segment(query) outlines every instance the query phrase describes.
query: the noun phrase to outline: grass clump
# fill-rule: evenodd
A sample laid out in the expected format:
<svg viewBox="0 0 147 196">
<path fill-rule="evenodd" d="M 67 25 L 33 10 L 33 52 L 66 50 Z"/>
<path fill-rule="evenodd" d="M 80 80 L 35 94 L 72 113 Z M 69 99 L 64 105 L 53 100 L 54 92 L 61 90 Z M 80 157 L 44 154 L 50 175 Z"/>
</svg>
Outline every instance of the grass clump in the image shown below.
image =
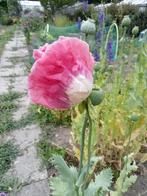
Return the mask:
<svg viewBox="0 0 147 196">
<path fill-rule="evenodd" d="M 58 155 L 62 155 L 60 156 L 65 157 L 66 153 L 65 149 L 55 147 L 50 144 L 47 140 L 43 139 L 41 140 L 40 140 L 37 146 L 38 146 L 38 152 L 40 156 L 42 159 L 43 164 L 48 168 L 51 163 L 50 158 L 51 160 L 51 156 L 52 158 L 54 154 Z"/>
<path fill-rule="evenodd" d="M 19 121 L 14 121 L 13 118 L 13 113 L 17 108 L 17 103 L 16 105 L 15 100 L 21 97 L 21 94 L 17 92 L 13 91 L 9 91 L 8 93 L 1 95 L 0 96 L 0 134 L 5 133 L 11 130 L 18 129 L 24 127 L 29 124 L 33 122 L 35 117 L 34 113 L 29 112 L 26 116 L 22 117 Z"/>
<path fill-rule="evenodd" d="M 16 158 L 18 156 L 19 152 L 18 148 L 11 143 L 13 142 L 7 142 L 0 145 L 0 191 L 8 192 L 13 190 L 14 186 L 15 188 L 17 183 L 18 185 L 17 179 L 10 179 L 4 178 L 4 174 L 9 170 L 13 162 Z"/>
<path fill-rule="evenodd" d="M 6 173 L 11 166 L 12 163 L 15 158 L 17 157 L 18 153 L 19 152 L 17 147 L 15 146 L 10 142 L 6 142 L 6 143 L 0 145 L 0 178 Z"/>
<path fill-rule="evenodd" d="M 31 113 L 34 113 L 35 118 L 36 122 L 40 124 L 40 126 L 45 126 L 50 124 L 54 124 L 55 126 L 58 125 L 70 125 L 71 121 L 71 111 L 69 110 L 62 111 L 54 110 L 50 110 L 41 106 L 33 105 L 32 105 L 31 109 Z"/>
<path fill-rule="evenodd" d="M 0 125 L 0 134 L 5 132 L 9 131 L 14 128 L 14 125 L 12 117 L 12 112 L 17 109 L 17 105 L 14 102 L 15 100 L 21 96 L 20 93 L 13 91 L 9 91 L 8 93 L 1 95 L 0 96 L 0 120 L 1 118 Z"/>
<path fill-rule="evenodd" d="M 0 57 L 2 53 L 5 45 L 8 41 L 9 39 L 10 41 L 10 39 L 13 35 L 14 31 L 16 27 L 15 25 L 11 26 L 4 27 L 4 32 L 2 32 L 2 35 L 0 37 Z"/>
</svg>

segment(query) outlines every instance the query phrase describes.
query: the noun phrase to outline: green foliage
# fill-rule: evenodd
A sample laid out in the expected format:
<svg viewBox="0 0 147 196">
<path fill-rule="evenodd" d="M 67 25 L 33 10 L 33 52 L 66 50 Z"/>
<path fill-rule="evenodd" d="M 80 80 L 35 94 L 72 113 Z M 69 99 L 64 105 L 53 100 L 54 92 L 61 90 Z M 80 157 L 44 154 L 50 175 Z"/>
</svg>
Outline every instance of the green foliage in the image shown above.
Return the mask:
<svg viewBox="0 0 147 196">
<path fill-rule="evenodd" d="M 19 93 L 10 91 L 10 92 L 6 94 L 0 95 L 0 117 L 1 121 L 0 126 L 0 133 L 5 133 L 3 132 L 10 131 L 12 128 L 13 130 L 14 123 L 13 125 L 12 113 L 17 107 L 15 103 L 14 105 L 14 100 L 20 97 L 20 94 Z"/>
<path fill-rule="evenodd" d="M 33 9 L 35 10 L 28 10 L 24 11 L 23 15 L 22 16 L 21 22 L 23 26 L 24 33 L 26 37 L 27 43 L 30 43 L 31 37 L 31 32 L 34 32 L 40 30 L 44 25 L 44 17 L 42 12 L 37 9 Z M 29 21 L 28 19 L 29 17 Z"/>
<path fill-rule="evenodd" d="M 12 37 L 16 27 L 15 25 L 13 26 L 7 26 L 3 27 L 3 31 L 1 36 L 0 37 L 0 57 L 2 53 L 5 45 L 11 37 Z"/>
<path fill-rule="evenodd" d="M 7 1 L 8 12 L 9 16 L 13 17 L 11 16 L 20 16 L 20 14 L 21 8 L 19 3 L 18 0 L 7 0 Z"/>
<path fill-rule="evenodd" d="M 60 149 L 56 147 L 54 147 L 43 137 L 44 138 L 40 141 L 39 142 L 37 145 L 38 149 L 38 152 L 42 159 L 43 163 L 48 169 L 48 167 L 51 163 L 51 161 L 50 161 L 52 156 L 56 154 L 57 155 L 62 155 L 60 156 L 65 157 L 65 151 L 64 149 Z"/>
<path fill-rule="evenodd" d="M 68 17 L 64 15 L 56 14 L 54 17 L 54 22 L 55 26 L 60 27 L 69 26 L 71 22 Z"/>
<path fill-rule="evenodd" d="M 59 186 L 56 190 L 57 184 L 55 183 L 61 181 L 65 183 L 62 184 L 63 185 L 63 189 L 65 189 L 64 195 L 67 196 L 71 195 L 74 196 L 78 195 L 76 193 L 76 185 L 75 187 L 76 180 L 75 176 L 78 177 L 76 168 L 74 170 L 73 167 L 68 167 L 67 165 L 61 156 L 54 156 L 53 159 L 53 163 L 57 169 L 59 173 L 59 177 L 55 179 L 57 180 L 53 181 L 53 183 L 51 179 L 51 187 L 53 191 L 54 189 L 53 196 L 58 196 L 58 195 L 62 196 L 63 192 L 62 187 L 60 183 L 60 188 L 62 189 L 57 189 L 59 188 Z"/>
<path fill-rule="evenodd" d="M 4 178 L 4 177 L 0 179 L 0 191 L 8 193 L 8 192 L 12 192 L 12 190 L 17 190 L 15 189 L 19 188 L 20 184 L 18 180 L 19 179 L 13 178 Z"/>
<path fill-rule="evenodd" d="M 88 187 L 85 191 L 85 196 L 90 196 L 88 195 L 95 196 L 98 194 L 100 196 L 105 196 L 107 191 L 109 191 L 109 187 L 110 187 L 112 183 L 112 179 L 113 177 L 111 169 L 106 169 L 102 170 L 99 174 L 95 176 L 95 181 L 90 183 Z"/>
<path fill-rule="evenodd" d="M 35 115 L 36 121 L 41 125 L 47 125 L 52 123 L 56 125 L 70 125 L 71 121 L 71 111 L 69 110 L 60 111 L 56 110 L 50 110 L 46 108 L 40 106 L 34 105 L 32 107 L 32 111 Z"/>
<path fill-rule="evenodd" d="M 121 49 L 123 43 L 119 42 L 120 49 L 119 56 L 116 62 L 111 65 L 108 64 L 106 69 L 106 63 L 104 60 L 104 55 L 102 55 L 100 63 L 100 69 L 94 74 L 96 75 L 95 80 L 94 88 L 98 88 L 100 87 L 105 90 L 105 97 L 103 101 L 99 106 L 95 107 L 91 107 L 90 112 L 92 117 L 93 125 L 92 143 L 93 149 L 92 151 L 95 156 L 97 154 L 104 157 L 104 161 L 105 165 L 112 165 L 113 169 L 114 168 L 120 171 L 122 163 L 122 158 L 126 153 L 126 146 L 128 142 L 128 138 L 131 133 L 130 151 L 134 152 L 136 157 L 140 159 L 145 156 L 145 152 L 140 153 L 141 146 L 146 143 L 147 136 L 146 131 L 146 123 L 147 116 L 146 112 L 147 104 L 146 77 L 146 71 L 147 65 L 145 61 L 145 57 L 142 47 L 136 48 L 133 44 L 133 40 L 128 40 L 126 41 L 123 49 Z M 72 125 L 74 140 L 75 142 L 80 143 L 80 132 L 82 125 L 84 114 L 79 111 L 78 107 L 76 107 L 72 120 Z M 75 154 L 79 159 L 79 148 L 75 147 Z M 138 120 L 132 122 L 131 117 L 138 116 Z M 87 145 L 85 149 L 85 160 L 87 160 Z M 110 70 L 110 65 L 112 70 Z"/>
<path fill-rule="evenodd" d="M 56 11 L 66 5 L 70 5 L 75 3 L 77 1 L 75 0 L 40 0 L 41 3 L 45 10 L 47 10 L 49 6 L 50 10 L 51 8 L 52 14 L 55 14 L 55 10 Z"/>
<path fill-rule="evenodd" d="M 137 170 L 137 167 L 133 159 L 133 154 L 124 157 L 124 164 L 123 168 L 120 172 L 120 174 L 115 184 L 115 191 L 111 191 L 110 189 L 112 185 L 112 181 L 113 177 L 111 169 L 103 169 L 100 173 L 95 175 L 93 179 L 93 174 L 94 171 L 91 166 L 89 174 L 89 175 L 86 176 L 83 175 L 87 169 L 87 167 L 85 164 L 79 177 L 78 172 L 75 167 L 68 167 L 66 163 L 62 158 L 61 156 L 56 156 L 58 155 L 53 156 L 53 163 L 56 167 L 59 173 L 60 174 L 56 177 L 51 178 L 50 183 L 51 190 L 53 191 L 53 196 L 89 196 L 89 195 L 94 196 L 109 196 L 107 195 L 116 196 L 122 196 L 122 193 L 125 193 L 132 184 L 134 184 L 137 178 L 136 175 L 132 175 L 133 172 Z M 94 158 L 93 166 L 95 168 L 97 161 L 102 160 L 99 158 Z M 91 173 L 92 175 L 92 176 L 89 176 Z"/>
<path fill-rule="evenodd" d="M 1 95 L 0 96 L 0 129 L 0 134 L 16 129 L 26 126 L 28 124 L 33 122 L 34 118 L 34 113 L 29 113 L 24 117 L 23 117 L 18 121 L 14 121 L 13 118 L 12 114 L 17 108 L 17 104 L 16 106 L 15 100 L 21 97 L 21 94 L 17 92 L 13 91 L 10 90 L 8 93 Z"/>
<path fill-rule="evenodd" d="M 58 177 L 53 177 L 55 178 L 52 178 L 50 183 L 50 187 L 53 191 L 53 196 L 66 196 L 67 194 L 66 190 L 67 192 L 67 186 L 65 182 L 60 179 L 62 178 Z"/>
<path fill-rule="evenodd" d="M 68 167 L 65 161 L 59 156 L 54 156 L 53 159 L 53 163 L 56 167 L 59 173 L 59 176 L 51 179 L 50 184 L 53 191 L 53 196 L 64 196 L 62 195 L 68 196 L 72 195 L 73 196 L 82 196 L 84 193 L 84 196 L 88 196 L 90 195 L 94 196 L 99 195 L 99 196 L 106 195 L 106 193 L 111 185 L 112 181 L 112 173 L 110 169 L 105 169 L 95 176 L 95 180 L 93 180 L 90 183 L 88 179 L 88 185 L 86 185 L 87 183 L 88 176 L 85 176 L 85 171 L 87 171 L 87 166 L 83 166 L 80 176 L 78 176 L 78 172 L 76 168 L 74 167 Z M 93 173 L 93 166 L 101 159 L 97 158 L 94 158 L 96 159 L 91 159 L 91 166 L 89 175 Z"/>
<path fill-rule="evenodd" d="M 145 29 L 146 29 L 147 24 L 146 20 L 147 22 L 147 9 L 146 7 L 144 11 L 140 11 L 138 6 L 132 5 L 131 4 L 125 5 L 121 5 L 121 6 L 114 4 L 113 4 L 107 8 L 107 14 L 108 14 L 114 19 L 112 20 L 116 20 L 118 24 L 121 24 L 121 22 L 123 18 L 125 15 L 129 15 L 131 19 L 131 23 L 127 29 L 127 32 L 130 36 L 132 33 L 132 29 L 134 26 L 138 26 L 139 27 L 139 31 L 141 31 Z"/>
<path fill-rule="evenodd" d="M 6 142 L 8 143 L 1 144 L 0 147 L 0 178 L 2 178 L 2 177 L 10 167 L 13 161 L 17 156 L 18 155 L 18 151 L 17 147 L 16 147 L 10 142 Z"/>
<path fill-rule="evenodd" d="M 132 173 L 136 171 L 137 169 L 136 163 L 133 160 L 133 154 L 131 154 L 129 155 L 124 157 L 124 166 L 120 173 L 119 177 L 116 182 L 115 187 L 116 191 L 112 191 L 110 195 L 113 196 L 117 195 L 118 196 L 122 196 L 123 194 L 123 193 L 127 192 L 130 187 L 136 182 L 137 178 L 137 176 L 136 175 L 132 175 Z"/>
</svg>

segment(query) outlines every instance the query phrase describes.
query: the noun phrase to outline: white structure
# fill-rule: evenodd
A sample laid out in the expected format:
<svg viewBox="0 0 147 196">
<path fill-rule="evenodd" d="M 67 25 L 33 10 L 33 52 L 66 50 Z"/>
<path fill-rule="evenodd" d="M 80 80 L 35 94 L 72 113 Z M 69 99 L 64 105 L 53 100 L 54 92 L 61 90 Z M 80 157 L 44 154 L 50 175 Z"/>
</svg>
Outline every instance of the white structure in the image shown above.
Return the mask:
<svg viewBox="0 0 147 196">
<path fill-rule="evenodd" d="M 35 8 L 41 10 L 39 11 L 43 11 L 44 10 L 42 6 L 41 5 L 40 1 L 33 1 L 21 0 L 20 3 L 20 4 L 22 8 L 22 10 L 29 9 L 34 9 Z"/>
<path fill-rule="evenodd" d="M 138 5 L 140 7 L 147 7 L 147 0 L 123 0 L 123 1 L 119 3 L 121 4 L 127 4 Z"/>
<path fill-rule="evenodd" d="M 142 31 L 141 30 L 139 37 L 139 41 L 142 42 L 147 43 L 147 29 L 146 29 Z"/>
</svg>

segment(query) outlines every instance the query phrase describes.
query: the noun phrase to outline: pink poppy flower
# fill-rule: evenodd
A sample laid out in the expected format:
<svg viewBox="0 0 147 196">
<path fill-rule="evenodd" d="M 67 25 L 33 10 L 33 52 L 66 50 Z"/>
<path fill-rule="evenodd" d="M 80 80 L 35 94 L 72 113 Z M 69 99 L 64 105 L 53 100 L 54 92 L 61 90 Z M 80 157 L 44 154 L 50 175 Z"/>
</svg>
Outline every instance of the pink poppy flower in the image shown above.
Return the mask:
<svg viewBox="0 0 147 196">
<path fill-rule="evenodd" d="M 94 60 L 89 50 L 89 47 L 87 43 L 77 38 L 61 37 L 58 40 L 51 44 L 46 44 L 42 47 L 37 50 L 35 50 L 33 55 L 35 62 L 32 68 L 31 72 L 29 76 L 29 95 L 31 99 L 34 103 L 42 105 L 48 108 L 57 109 L 64 109 L 69 108 L 76 104 L 80 103 L 88 97 L 92 89 L 93 83 L 92 71 L 93 71 Z"/>
</svg>

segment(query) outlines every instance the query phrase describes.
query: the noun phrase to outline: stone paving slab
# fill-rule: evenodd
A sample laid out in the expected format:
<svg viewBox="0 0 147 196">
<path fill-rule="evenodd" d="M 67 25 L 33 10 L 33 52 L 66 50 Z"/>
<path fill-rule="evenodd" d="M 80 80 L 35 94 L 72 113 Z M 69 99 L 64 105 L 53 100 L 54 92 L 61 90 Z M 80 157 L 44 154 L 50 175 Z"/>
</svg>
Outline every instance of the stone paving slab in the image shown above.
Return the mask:
<svg viewBox="0 0 147 196">
<path fill-rule="evenodd" d="M 23 70 L 20 66 L 19 68 L 12 68 L 14 69 L 10 68 L 1 68 L 0 75 L 0 77 L 8 77 L 13 75 L 18 76 L 24 76 L 24 68 Z"/>
<path fill-rule="evenodd" d="M 38 158 L 37 149 L 36 145 L 40 138 L 41 130 L 37 125 L 33 124 L 17 130 L 15 130 L 6 134 L 0 136 L 0 142 L 8 141 L 12 140 L 14 144 L 17 145 L 20 150 L 20 155 L 17 157 L 9 171 L 7 173 L 5 177 L 18 178 L 18 182 L 23 184 L 23 186 L 19 192 L 14 191 L 10 196 L 49 196 L 50 193 L 47 178 L 48 180 L 48 176 L 46 168 L 42 168 L 41 160 Z M 18 110 L 13 113 L 13 119 L 16 121 L 20 120 L 20 118 L 28 114 L 28 110 L 30 102 L 27 95 L 28 81 L 28 77 L 25 72 L 25 59 L 28 58 L 28 51 L 26 45 L 25 38 L 22 31 L 16 31 L 13 38 L 6 44 L 5 49 L 0 59 L 0 94 L 8 92 L 8 87 L 11 85 L 12 90 L 22 93 L 24 96 L 16 100 L 16 104 L 18 105 Z"/>
<path fill-rule="evenodd" d="M 28 183 L 30 183 L 34 181 L 40 181 L 46 179 L 47 179 L 48 175 L 47 176 L 47 171 L 44 169 L 42 168 L 41 170 L 41 160 L 38 159 L 36 147 L 34 146 L 30 146 L 30 147 L 24 150 L 22 155 L 17 157 L 11 169 L 7 172 L 6 176 L 9 177 L 13 178 L 18 178 L 18 181 L 23 184 Z"/>
<path fill-rule="evenodd" d="M 24 187 L 23 187 L 21 191 L 14 194 L 10 194 L 10 196 L 49 196 L 49 191 L 48 184 L 47 180 L 43 180 L 43 181 L 36 182 L 31 184 Z"/>
<path fill-rule="evenodd" d="M 9 78 L 1 78 L 0 76 L 0 94 L 3 94 L 8 92 L 9 84 Z"/>
<path fill-rule="evenodd" d="M 17 112 L 16 110 L 13 114 L 13 117 L 14 121 L 19 121 L 21 118 L 26 116 L 27 115 L 30 103 L 30 100 L 28 96 L 27 95 L 23 95 L 25 96 L 19 98 L 19 99 L 16 100 L 16 103 L 18 107 Z"/>
<path fill-rule="evenodd" d="M 39 141 L 39 135 L 41 134 L 41 130 L 37 125 L 33 124 L 28 126 L 27 126 L 24 128 L 19 129 L 9 133 L 9 135 L 7 137 L 7 141 L 12 140 L 13 140 L 15 144 L 19 146 L 21 150 L 25 149 L 24 150 L 32 145 L 37 144 L 35 143 Z"/>
<path fill-rule="evenodd" d="M 26 92 L 27 93 L 28 86 L 27 88 L 28 84 L 28 77 L 26 76 L 22 76 L 20 77 L 16 77 L 15 79 L 14 86 L 14 90 L 19 92 L 22 93 Z"/>
</svg>

